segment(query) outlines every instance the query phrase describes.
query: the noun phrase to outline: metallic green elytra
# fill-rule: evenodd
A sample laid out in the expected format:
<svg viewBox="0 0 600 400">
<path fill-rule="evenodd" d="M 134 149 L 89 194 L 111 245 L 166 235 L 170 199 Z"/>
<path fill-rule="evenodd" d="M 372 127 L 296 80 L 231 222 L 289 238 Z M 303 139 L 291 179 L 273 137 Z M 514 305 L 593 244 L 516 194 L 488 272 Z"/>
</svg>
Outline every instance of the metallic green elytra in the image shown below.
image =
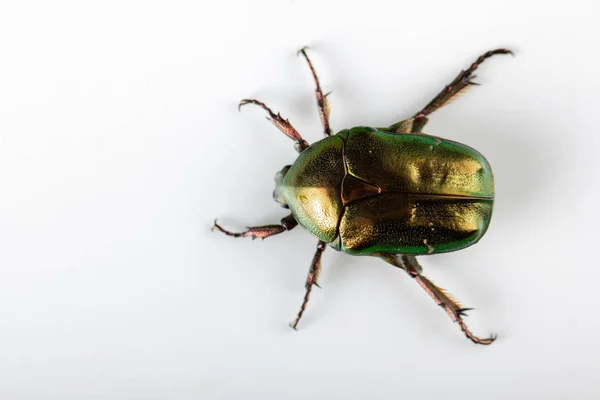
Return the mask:
<svg viewBox="0 0 600 400">
<path fill-rule="evenodd" d="M 493 201 L 493 178 L 491 168 L 483 156 L 470 147 L 454 142 L 420 134 L 395 134 L 367 127 L 357 127 L 339 132 L 308 147 L 298 158 L 285 175 L 281 190 L 283 197 L 299 224 L 318 238 L 336 249 L 352 254 L 365 254 L 385 252 L 421 255 L 453 251 L 467 247 L 478 241 L 486 231 L 491 217 Z"/>
<path fill-rule="evenodd" d="M 495 339 L 494 335 L 483 339 L 471 334 L 463 320 L 467 309 L 424 276 L 416 256 L 461 250 L 478 242 L 487 230 L 490 223 L 494 198 L 494 181 L 490 164 L 477 150 L 463 144 L 423 133 L 429 115 L 473 84 L 472 74 L 483 61 L 496 54 L 513 54 L 507 49 L 497 49 L 483 54 L 467 69 L 463 71 L 424 108 L 412 117 L 384 128 L 361 126 L 342 130 L 333 135 L 329 125 L 329 108 L 313 66 L 304 49 L 301 53 L 309 64 L 316 86 L 316 96 L 325 138 L 309 145 L 289 122 L 257 100 L 243 100 L 240 105 L 252 103 L 262 107 L 269 115 L 270 119 L 284 134 L 293 139 L 300 154 L 292 165 L 284 167 L 276 176 L 275 200 L 292 212 L 278 224 L 252 227 L 243 232 L 235 233 L 224 229 L 215 222 L 214 228 L 234 237 L 265 238 L 291 229 L 299 224 L 319 240 L 306 283 L 306 294 L 298 315 L 291 325 L 296 327 L 306 307 L 312 287 L 317 281 L 321 267 L 321 255 L 326 245 L 349 254 L 375 256 L 407 272 L 448 314 L 474 344 L 491 344 Z"/>
</svg>

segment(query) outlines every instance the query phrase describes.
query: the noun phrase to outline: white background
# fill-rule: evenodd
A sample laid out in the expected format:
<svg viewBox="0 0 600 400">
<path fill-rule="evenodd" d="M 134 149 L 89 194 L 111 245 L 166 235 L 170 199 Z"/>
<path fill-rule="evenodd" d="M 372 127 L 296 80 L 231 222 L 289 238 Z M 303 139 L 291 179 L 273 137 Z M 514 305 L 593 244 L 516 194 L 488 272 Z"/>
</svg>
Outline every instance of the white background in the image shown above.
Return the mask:
<svg viewBox="0 0 600 400">
<path fill-rule="evenodd" d="M 0 10 L 0 399 L 439 399 L 599 399 L 599 374 L 598 205 L 600 74 L 598 7 L 593 1 L 271 1 L 256 0 L 245 2 L 4 2 Z M 317 241 L 300 228 L 265 241 L 237 240 L 209 231 L 215 216 L 230 229 L 278 222 L 286 213 L 271 199 L 274 173 L 297 157 L 291 142 L 268 123 L 260 109 L 250 106 L 238 114 L 236 102 L 245 97 L 260 98 L 291 121 L 309 142 L 322 138 L 311 79 L 305 62 L 294 53 L 307 44 L 325 90 L 331 92 L 333 130 L 359 125 L 387 125 L 414 114 L 482 52 L 499 46 L 514 49 L 516 57 L 496 56 L 479 68 L 477 81 L 483 83 L 432 116 L 426 132 L 469 144 L 485 154 L 495 171 L 497 199 L 491 228 L 479 244 L 461 252 L 421 258 L 427 275 L 475 310 L 467 320 L 474 332 L 483 336 L 496 331 L 500 339 L 490 347 L 472 345 L 421 289 L 403 273 L 379 260 L 325 251 L 323 276 L 297 332 L 288 328 L 302 301 L 304 281 Z"/>
</svg>

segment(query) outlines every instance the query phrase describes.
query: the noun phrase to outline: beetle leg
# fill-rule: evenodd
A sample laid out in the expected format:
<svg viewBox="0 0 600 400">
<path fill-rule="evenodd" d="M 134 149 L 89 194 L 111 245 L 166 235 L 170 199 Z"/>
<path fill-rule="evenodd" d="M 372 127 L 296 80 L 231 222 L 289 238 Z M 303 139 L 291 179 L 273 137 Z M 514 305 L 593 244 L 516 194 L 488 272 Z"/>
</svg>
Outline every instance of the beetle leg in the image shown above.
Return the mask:
<svg viewBox="0 0 600 400">
<path fill-rule="evenodd" d="M 487 52 L 480 56 L 468 69 L 461 71 L 455 79 L 448 85 L 424 108 L 419 112 L 415 114 L 413 118 L 421 118 L 425 117 L 454 99 L 458 95 L 472 85 L 478 85 L 471 79 L 476 78 L 472 74 L 485 60 L 497 54 L 509 54 L 513 55 L 512 51 L 505 49 L 495 49 Z"/>
<path fill-rule="evenodd" d="M 244 99 L 239 103 L 238 110 L 242 106 L 248 104 L 254 104 L 259 106 L 267 112 L 269 116 L 266 118 L 269 120 L 287 136 L 296 142 L 295 147 L 298 152 L 302 152 L 306 148 L 308 147 L 308 143 L 304 140 L 295 128 L 290 124 L 289 120 L 285 119 L 281 117 L 280 113 L 275 114 L 271 109 L 262 102 L 254 99 Z"/>
<path fill-rule="evenodd" d="M 304 299 L 299 312 L 297 316 L 294 320 L 290 325 L 293 329 L 297 329 L 297 326 L 305 310 L 307 304 L 309 300 L 310 293 L 314 284 L 319 287 L 318 283 L 318 279 L 321 271 L 321 258 L 322 254 L 325 249 L 325 242 L 319 240 L 316 251 L 311 264 L 305 285 L 306 290 L 305 294 Z"/>
<path fill-rule="evenodd" d="M 329 105 L 327 99 L 328 94 L 323 94 L 318 77 L 310 59 L 305 50 L 309 47 L 304 47 L 298 51 L 298 54 L 302 54 L 306 60 L 310 69 L 316 85 L 316 89 L 315 89 L 317 104 L 319 108 L 319 113 L 322 125 L 323 125 L 324 133 L 325 137 L 331 136 L 332 132 L 329 123 L 329 118 L 330 110 Z"/>
<path fill-rule="evenodd" d="M 212 230 L 216 229 L 229 236 L 238 237 L 250 237 L 253 239 L 259 238 L 264 240 L 265 238 L 293 229 L 298 223 L 295 219 L 292 214 L 290 214 L 282 219 L 280 225 L 270 225 L 250 227 L 245 231 L 241 232 L 233 232 L 226 230 L 218 224 L 215 219 Z"/>
<path fill-rule="evenodd" d="M 481 339 L 473 334 L 467 327 L 463 319 L 466 311 L 471 310 L 470 308 L 463 308 L 457 300 L 453 298 L 445 291 L 434 284 L 427 278 L 421 274 L 422 269 L 417 261 L 415 256 L 409 255 L 404 255 L 389 254 L 379 256 L 389 263 L 403 269 L 432 297 L 437 304 L 443 308 L 454 322 L 458 323 L 461 329 L 470 340 L 477 344 L 489 345 L 496 339 L 496 335 L 492 335 L 488 338 Z"/>
<path fill-rule="evenodd" d="M 392 133 L 406 134 L 411 133 L 421 133 L 423 128 L 428 122 L 428 118 L 424 117 L 420 117 L 418 118 L 413 118 L 401 121 L 390 126 L 385 128 L 379 128 L 377 129 Z"/>
<path fill-rule="evenodd" d="M 387 128 L 382 128 L 382 130 L 393 133 L 422 133 L 422 130 L 428 121 L 427 116 L 450 102 L 466 90 L 473 85 L 478 85 L 472 79 L 476 77 L 471 74 L 487 59 L 496 54 L 513 54 L 510 50 L 504 49 L 496 49 L 485 53 L 481 56 L 466 70 L 461 71 L 458 76 L 437 95 L 426 107 L 409 119 L 398 122 Z"/>
</svg>

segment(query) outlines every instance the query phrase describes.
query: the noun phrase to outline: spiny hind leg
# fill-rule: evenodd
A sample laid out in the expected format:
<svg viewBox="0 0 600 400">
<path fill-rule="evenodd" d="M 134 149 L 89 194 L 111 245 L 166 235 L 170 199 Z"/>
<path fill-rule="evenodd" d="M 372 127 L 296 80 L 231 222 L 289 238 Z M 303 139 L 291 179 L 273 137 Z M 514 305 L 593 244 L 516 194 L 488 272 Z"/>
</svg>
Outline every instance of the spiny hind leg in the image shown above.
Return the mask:
<svg viewBox="0 0 600 400">
<path fill-rule="evenodd" d="M 466 70 L 462 70 L 454 80 L 448 85 L 429 103 L 420 111 L 411 118 L 392 125 L 384 130 L 395 133 L 422 133 L 422 129 L 428 122 L 427 116 L 448 103 L 465 91 L 472 85 L 479 85 L 472 80 L 476 77 L 473 74 L 478 67 L 487 59 L 497 54 L 514 54 L 509 49 L 497 49 L 486 52 L 482 55 Z"/>
<path fill-rule="evenodd" d="M 447 312 L 452 321 L 458 323 L 461 329 L 468 339 L 477 344 L 489 345 L 496 339 L 496 335 L 492 335 L 488 338 L 480 338 L 474 335 L 467 327 L 463 319 L 466 311 L 471 310 L 470 308 L 462 308 L 458 301 L 449 296 L 444 290 L 434 285 L 431 281 L 421 274 L 422 269 L 417 261 L 415 256 L 402 254 L 385 254 L 379 256 L 385 261 L 404 270 L 431 296 L 433 300 Z"/>
<path fill-rule="evenodd" d="M 415 133 L 422 133 L 422 129 L 428 123 L 428 118 L 424 117 L 414 117 L 409 119 L 398 122 L 389 127 L 385 128 L 377 128 L 386 132 L 402 134 Z"/>
<path fill-rule="evenodd" d="M 475 77 L 473 74 L 478 67 L 486 60 L 491 57 L 498 54 L 514 54 L 510 50 L 501 48 L 501 49 L 492 50 L 485 53 L 476 59 L 467 70 L 462 70 L 454 80 L 448 85 L 428 104 L 420 111 L 413 116 L 413 118 L 422 118 L 427 116 L 448 103 L 454 98 L 470 86 L 479 84 L 472 81 Z"/>
<path fill-rule="evenodd" d="M 282 219 L 280 225 L 270 225 L 250 227 L 245 231 L 241 232 L 232 232 L 225 229 L 218 224 L 216 220 L 214 221 L 213 230 L 215 229 L 229 236 L 236 237 L 250 237 L 254 239 L 258 238 L 263 239 L 293 229 L 298 223 L 291 213 Z"/>
</svg>

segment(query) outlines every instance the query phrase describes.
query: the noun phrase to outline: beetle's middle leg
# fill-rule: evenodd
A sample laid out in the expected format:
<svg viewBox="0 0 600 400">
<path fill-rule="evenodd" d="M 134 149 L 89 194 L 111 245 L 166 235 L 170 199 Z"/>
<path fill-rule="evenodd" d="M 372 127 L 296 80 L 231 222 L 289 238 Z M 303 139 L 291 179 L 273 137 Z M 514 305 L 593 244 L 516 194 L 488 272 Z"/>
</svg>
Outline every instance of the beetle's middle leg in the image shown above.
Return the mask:
<svg viewBox="0 0 600 400">
<path fill-rule="evenodd" d="M 299 312 L 297 316 L 294 320 L 290 325 L 295 330 L 306 308 L 313 285 L 315 285 L 319 287 L 318 283 L 318 279 L 321 271 L 321 257 L 326 245 L 324 241 L 318 241 L 317 249 L 314 256 L 310 267 L 305 286 L 306 290 L 305 294 L 304 299 Z"/>
<path fill-rule="evenodd" d="M 454 322 L 458 323 L 461 329 L 465 334 L 467 338 L 477 344 L 489 345 L 496 339 L 495 335 L 483 339 L 476 336 L 468 329 L 463 319 L 466 310 L 467 312 L 471 308 L 464 308 L 454 299 L 442 289 L 438 287 L 429 280 L 425 276 L 421 275 L 422 268 L 418 263 L 415 256 L 411 255 L 389 254 L 379 255 L 385 261 L 397 267 L 404 269 L 433 299 L 437 304 L 443 308 Z"/>
<path fill-rule="evenodd" d="M 275 114 L 266 104 L 257 100 L 253 99 L 244 99 L 239 103 L 238 110 L 242 106 L 248 104 L 254 104 L 259 106 L 268 113 L 269 117 L 266 118 L 271 121 L 275 126 L 287 136 L 296 142 L 295 147 L 298 152 L 301 152 L 308 147 L 308 143 L 303 139 L 299 133 L 291 124 L 288 120 L 281 117 L 280 113 Z"/>
<path fill-rule="evenodd" d="M 245 231 L 241 232 L 232 232 L 225 229 L 218 224 L 216 220 L 214 222 L 213 228 L 218 230 L 229 236 L 236 237 L 250 237 L 254 239 L 258 238 L 263 239 L 292 229 L 297 226 L 298 223 L 291 213 L 282 219 L 280 225 L 270 225 L 250 227 Z"/>
<path fill-rule="evenodd" d="M 316 96 L 317 104 L 319 108 L 319 114 L 324 131 L 324 134 L 326 137 L 331 136 L 332 132 L 329 123 L 330 108 L 327 99 L 328 94 L 324 94 L 321 88 L 319 79 L 313 66 L 311 61 L 308 56 L 306 52 L 307 46 L 298 51 L 298 54 L 302 54 L 306 60 L 313 76 L 314 81 L 316 86 L 315 92 Z"/>
</svg>

